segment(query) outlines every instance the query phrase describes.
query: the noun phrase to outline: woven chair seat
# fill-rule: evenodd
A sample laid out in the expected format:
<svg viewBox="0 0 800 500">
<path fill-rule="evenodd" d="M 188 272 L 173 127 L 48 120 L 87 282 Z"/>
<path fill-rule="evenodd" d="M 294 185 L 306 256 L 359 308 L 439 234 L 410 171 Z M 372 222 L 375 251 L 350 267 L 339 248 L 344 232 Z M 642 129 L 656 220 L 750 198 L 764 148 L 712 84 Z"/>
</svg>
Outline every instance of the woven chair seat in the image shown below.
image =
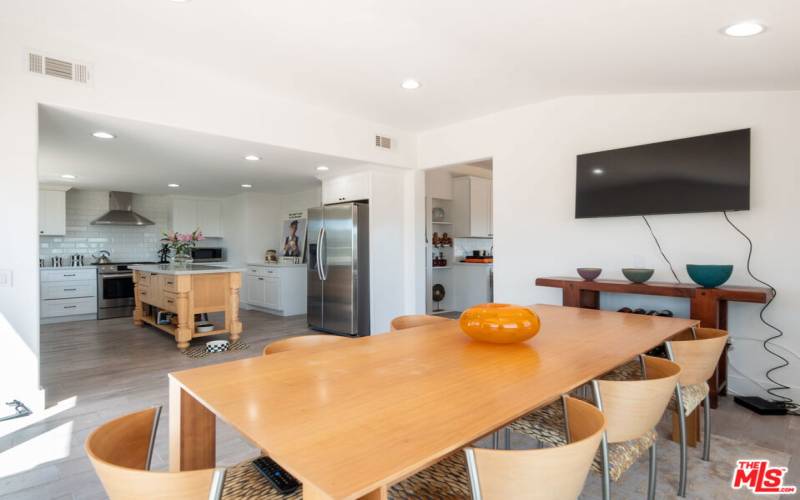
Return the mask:
<svg viewBox="0 0 800 500">
<path fill-rule="evenodd" d="M 709 393 L 709 387 L 707 382 L 690 385 L 680 387 L 684 409 L 684 414 L 688 415 L 698 407 Z M 677 411 L 677 398 L 674 394 L 669 404 L 669 410 Z"/>
<path fill-rule="evenodd" d="M 551 446 L 562 446 L 566 444 L 563 408 L 561 401 L 557 401 L 519 419 L 508 426 L 514 431 L 527 435 Z M 609 475 L 613 481 L 619 480 L 623 473 L 635 463 L 639 457 L 646 453 L 656 439 L 656 434 L 655 430 L 651 430 L 640 438 L 624 442 L 609 444 L 608 448 L 609 456 Z M 602 456 L 599 451 L 592 464 L 592 469 L 597 472 L 602 472 Z"/>
<path fill-rule="evenodd" d="M 392 486 L 389 490 L 389 499 L 393 500 L 444 499 L 471 499 L 471 492 L 465 454 L 460 450 L 448 457 Z"/>
<path fill-rule="evenodd" d="M 641 363 L 636 359 L 626 363 L 603 375 L 599 378 L 603 380 L 615 381 L 638 380 L 642 379 Z"/>
<path fill-rule="evenodd" d="M 256 499 L 265 500 L 302 500 L 302 487 L 290 494 L 284 495 L 274 488 L 270 482 L 259 473 L 253 465 L 249 460 L 227 468 L 224 482 L 222 500 Z"/>
</svg>

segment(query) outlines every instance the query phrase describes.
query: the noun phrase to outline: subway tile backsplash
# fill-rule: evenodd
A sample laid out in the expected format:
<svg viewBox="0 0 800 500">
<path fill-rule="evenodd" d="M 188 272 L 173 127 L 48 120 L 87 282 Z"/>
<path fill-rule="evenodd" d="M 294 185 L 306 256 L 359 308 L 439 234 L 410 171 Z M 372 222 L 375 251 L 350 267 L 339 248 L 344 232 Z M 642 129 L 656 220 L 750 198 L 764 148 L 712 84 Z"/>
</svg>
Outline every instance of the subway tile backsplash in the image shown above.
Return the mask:
<svg viewBox="0 0 800 500">
<path fill-rule="evenodd" d="M 133 210 L 155 222 L 153 226 L 91 226 L 91 221 L 104 214 L 108 209 L 108 192 L 72 189 L 66 192 L 66 236 L 40 236 L 40 257 L 49 265 L 51 256 L 64 256 L 64 264 L 68 264 L 68 256 L 75 254 L 85 255 L 86 263 L 91 263 L 94 259 L 90 256 L 101 250 L 111 251 L 111 259 L 115 262 L 138 261 L 157 261 L 162 234 L 168 227 L 169 197 L 157 195 L 133 195 Z M 220 245 L 221 239 L 213 240 L 212 246 Z"/>
<path fill-rule="evenodd" d="M 489 238 L 454 238 L 454 253 L 457 258 L 471 255 L 474 250 L 481 251 L 481 252 L 485 250 L 487 254 L 490 254 L 493 244 L 493 239 Z"/>
</svg>

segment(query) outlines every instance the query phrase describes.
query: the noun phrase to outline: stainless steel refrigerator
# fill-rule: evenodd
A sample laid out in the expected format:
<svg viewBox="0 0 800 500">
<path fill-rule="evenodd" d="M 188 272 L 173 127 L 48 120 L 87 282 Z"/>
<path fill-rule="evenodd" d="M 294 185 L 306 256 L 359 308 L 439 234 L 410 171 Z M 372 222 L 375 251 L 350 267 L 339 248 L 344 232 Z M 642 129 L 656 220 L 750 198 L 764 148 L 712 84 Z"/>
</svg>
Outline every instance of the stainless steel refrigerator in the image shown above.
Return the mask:
<svg viewBox="0 0 800 500">
<path fill-rule="evenodd" d="M 367 203 L 344 203 L 308 209 L 308 293 L 307 312 L 309 327 L 319 331 L 348 336 L 365 336 L 370 334 L 369 268 L 369 207 Z"/>
</svg>

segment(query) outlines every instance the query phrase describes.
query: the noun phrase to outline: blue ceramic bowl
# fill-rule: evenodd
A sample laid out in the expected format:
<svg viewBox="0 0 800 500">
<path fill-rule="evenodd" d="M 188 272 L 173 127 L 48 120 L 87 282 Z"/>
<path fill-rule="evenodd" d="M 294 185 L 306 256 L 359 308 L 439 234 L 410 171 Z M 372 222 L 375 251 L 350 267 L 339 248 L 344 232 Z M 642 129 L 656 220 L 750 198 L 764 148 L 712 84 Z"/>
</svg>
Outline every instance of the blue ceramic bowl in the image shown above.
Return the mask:
<svg viewBox="0 0 800 500">
<path fill-rule="evenodd" d="M 691 279 L 700 286 L 706 288 L 715 288 L 725 283 L 731 276 L 733 269 L 733 265 L 707 265 L 687 264 L 686 269 Z"/>
</svg>

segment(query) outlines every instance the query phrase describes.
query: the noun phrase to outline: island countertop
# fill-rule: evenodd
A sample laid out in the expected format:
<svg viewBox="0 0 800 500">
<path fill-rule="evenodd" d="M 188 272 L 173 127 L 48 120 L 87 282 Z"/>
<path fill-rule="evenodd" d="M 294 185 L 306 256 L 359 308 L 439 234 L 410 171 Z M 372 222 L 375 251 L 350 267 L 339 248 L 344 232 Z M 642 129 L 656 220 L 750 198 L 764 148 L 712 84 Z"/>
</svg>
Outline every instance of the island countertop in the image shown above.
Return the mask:
<svg viewBox="0 0 800 500">
<path fill-rule="evenodd" d="M 176 276 L 185 275 L 211 274 L 245 272 L 246 267 L 233 266 L 229 267 L 221 265 L 191 264 L 182 265 L 164 264 L 152 264 L 150 265 L 134 265 L 128 266 L 131 270 L 156 274 L 163 274 Z"/>
</svg>

